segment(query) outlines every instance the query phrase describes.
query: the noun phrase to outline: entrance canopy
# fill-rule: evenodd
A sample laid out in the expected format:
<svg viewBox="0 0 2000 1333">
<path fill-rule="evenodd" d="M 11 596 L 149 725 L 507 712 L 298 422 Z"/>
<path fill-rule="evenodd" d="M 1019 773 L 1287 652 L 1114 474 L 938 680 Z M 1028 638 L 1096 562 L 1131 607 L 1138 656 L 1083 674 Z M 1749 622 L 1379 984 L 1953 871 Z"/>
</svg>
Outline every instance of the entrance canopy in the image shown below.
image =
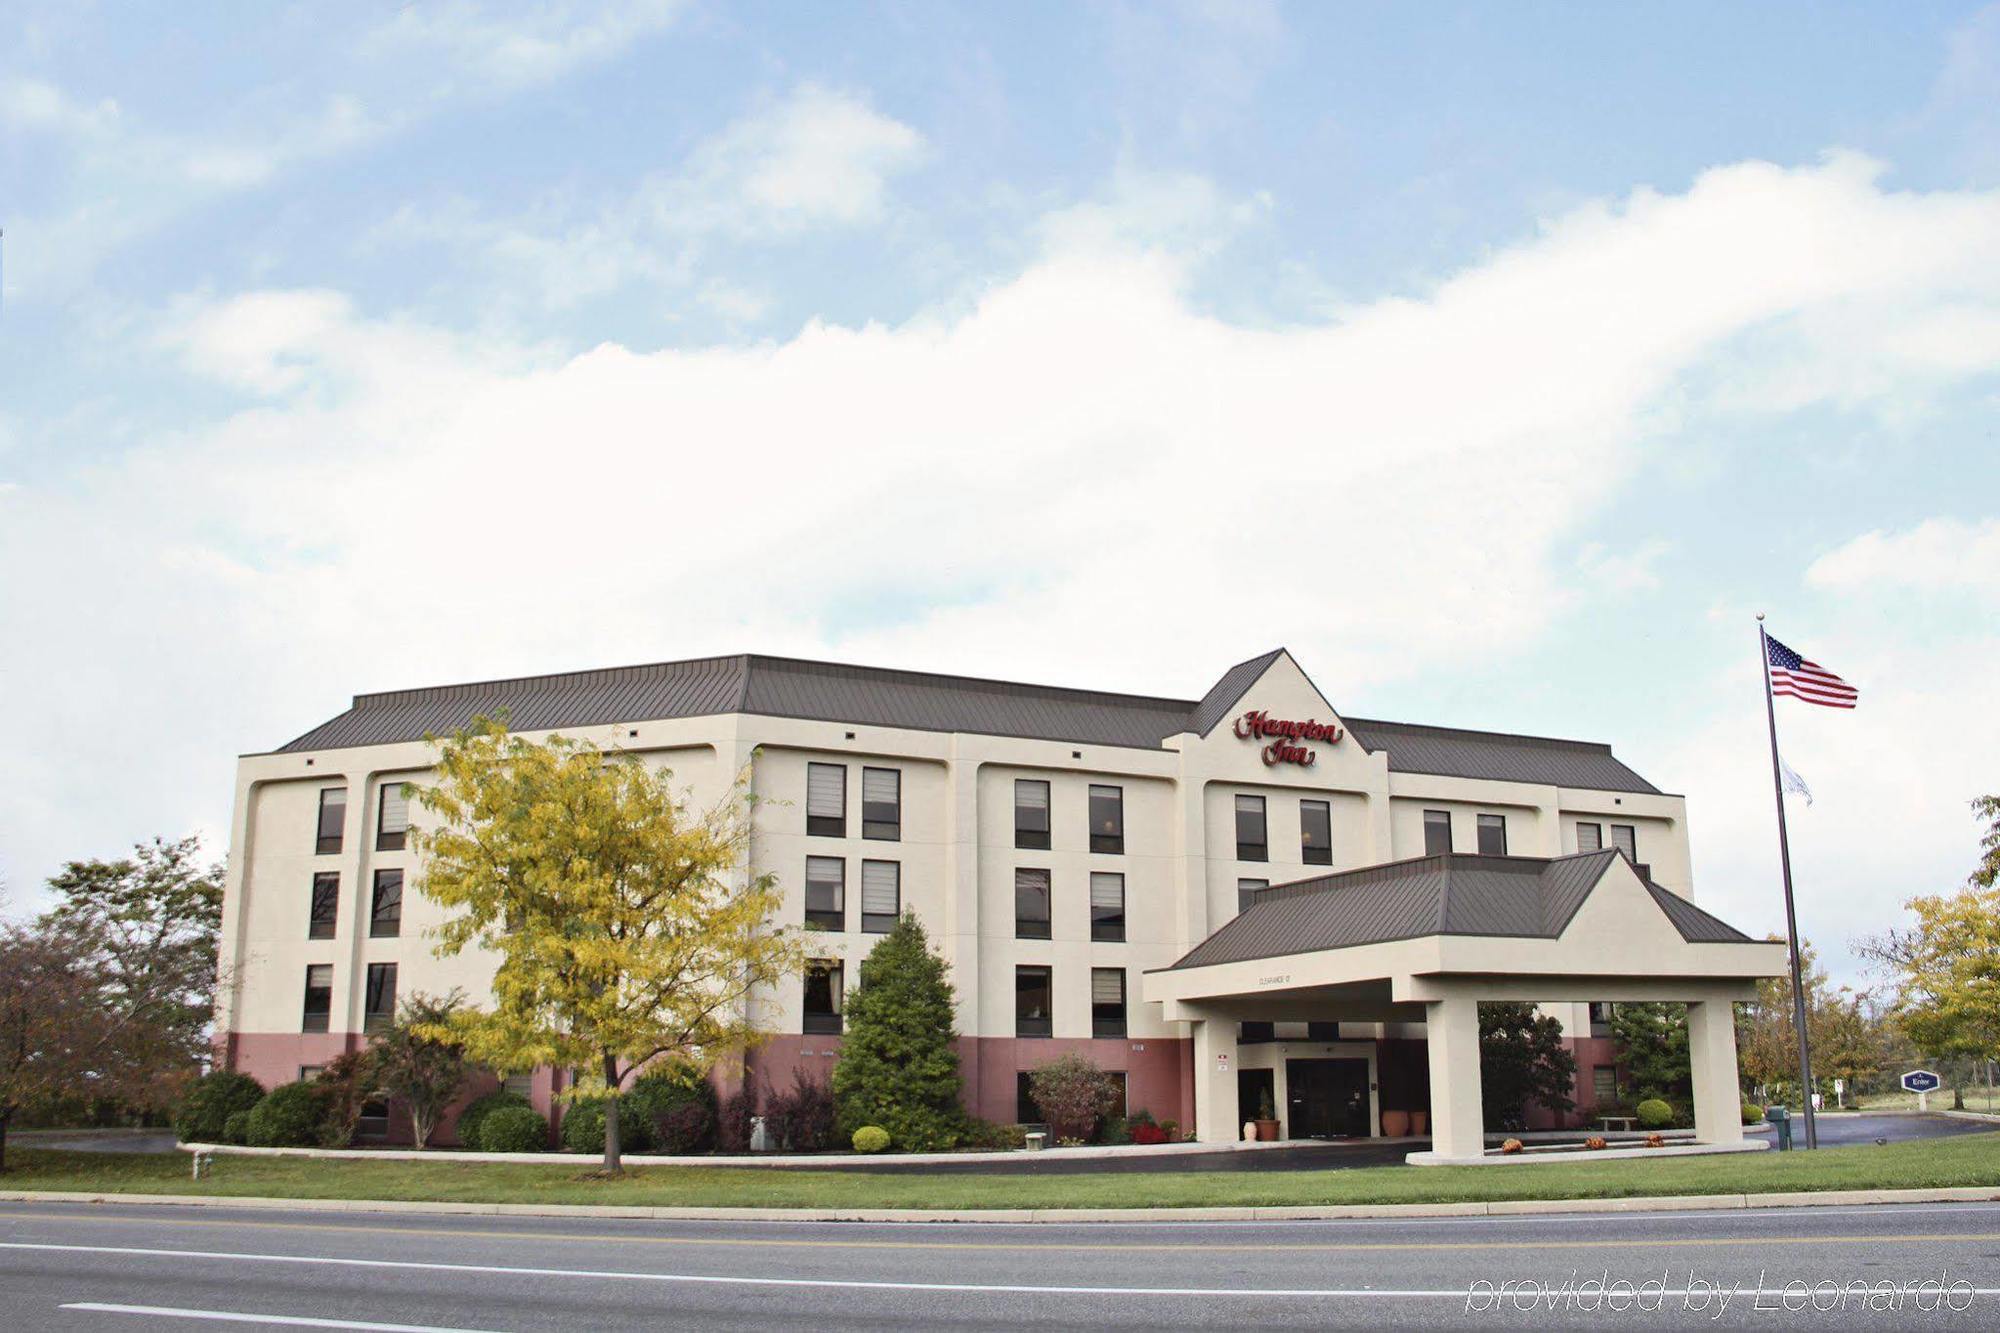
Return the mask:
<svg viewBox="0 0 2000 1333">
<path fill-rule="evenodd" d="M 1444 854 L 1318 877 L 1260 891 L 1251 906 L 1170 967 L 1145 974 L 1144 998 L 1162 1003 L 1164 1018 L 1194 1025 L 1197 1128 L 1203 1140 L 1230 1141 L 1239 1122 L 1234 1080 L 1236 1024 L 1246 1020 L 1321 1019 L 1427 1023 L 1435 1159 L 1464 1161 L 1483 1155 L 1476 1004 L 1485 1001 L 1671 1001 L 1688 1003 L 1698 1139 L 1732 1143 L 1741 1140 L 1732 1003 L 1753 998 L 1757 981 L 1786 971 L 1784 946 L 1755 940 L 1650 881 L 1618 851 L 1609 849 L 1554 859 Z"/>
</svg>

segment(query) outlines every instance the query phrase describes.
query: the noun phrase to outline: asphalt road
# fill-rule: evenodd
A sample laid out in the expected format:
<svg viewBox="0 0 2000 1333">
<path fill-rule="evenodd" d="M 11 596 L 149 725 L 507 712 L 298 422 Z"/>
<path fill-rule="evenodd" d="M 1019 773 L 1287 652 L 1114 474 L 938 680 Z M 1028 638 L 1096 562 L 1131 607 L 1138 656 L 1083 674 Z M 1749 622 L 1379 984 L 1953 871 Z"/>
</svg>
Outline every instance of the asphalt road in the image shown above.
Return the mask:
<svg viewBox="0 0 2000 1333">
<path fill-rule="evenodd" d="M 268 1326 L 438 1330 L 731 1329 L 810 1324 L 818 1328 L 1689 1327 L 1993 1328 L 2000 1325 L 2000 1205 L 1795 1209 L 1752 1212 L 1228 1224 L 1181 1223 L 1072 1225 L 711 1223 L 239 1211 L 185 1207 L 0 1203 L 0 1326 L 23 1331 Z"/>
</svg>

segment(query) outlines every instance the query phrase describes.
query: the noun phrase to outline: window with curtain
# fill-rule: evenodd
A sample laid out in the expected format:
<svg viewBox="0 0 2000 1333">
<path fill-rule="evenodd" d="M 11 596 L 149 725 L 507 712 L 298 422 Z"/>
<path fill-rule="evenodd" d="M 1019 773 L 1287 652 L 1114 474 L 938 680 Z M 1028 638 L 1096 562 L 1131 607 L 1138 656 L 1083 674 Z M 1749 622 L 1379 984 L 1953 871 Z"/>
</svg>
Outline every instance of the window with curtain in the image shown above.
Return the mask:
<svg viewBox="0 0 2000 1333">
<path fill-rule="evenodd" d="M 1234 799 L 1237 860 L 1268 861 L 1268 846 L 1265 797 L 1238 794 Z"/>
<path fill-rule="evenodd" d="M 1305 865 L 1332 865 L 1330 815 L 1330 802 L 1318 800 L 1302 800 L 1300 804 L 1301 838 L 1301 859 Z"/>
<path fill-rule="evenodd" d="M 863 822 L 862 833 L 865 839 L 900 840 L 900 769 L 864 768 L 862 773 Z"/>
<path fill-rule="evenodd" d="M 409 824 L 409 802 L 404 793 L 405 783 L 399 780 L 382 783 L 379 794 L 376 851 L 404 850 Z"/>
<path fill-rule="evenodd" d="M 900 891 L 900 862 L 871 860 L 862 862 L 862 931 L 884 934 L 894 927 L 901 912 Z"/>
<path fill-rule="evenodd" d="M 838 931 L 846 929 L 844 900 L 845 880 L 845 861 L 841 857 L 806 857 L 806 924 L 820 929 Z"/>
<path fill-rule="evenodd" d="M 333 968 L 331 964 L 315 964 L 307 966 L 305 973 L 302 1031 L 308 1033 L 324 1033 L 329 1031 L 330 1023 Z"/>
<path fill-rule="evenodd" d="M 803 1013 L 803 1032 L 810 1034 L 837 1034 L 843 1030 L 843 966 L 840 960 L 815 960 L 808 963 L 805 974 Z"/>
<path fill-rule="evenodd" d="M 1126 1035 L 1127 1028 L 1125 994 L 1126 975 L 1124 969 L 1108 968 L 1093 968 L 1091 973 L 1093 1037 L 1121 1037 Z"/>
<path fill-rule="evenodd" d="M 1044 780 L 1016 779 L 1015 784 L 1015 847 L 1029 849 L 1050 849 L 1050 784 Z"/>
<path fill-rule="evenodd" d="M 346 787 L 334 787 L 320 790 L 316 834 L 315 854 L 337 854 L 342 850 L 345 813 Z"/>
<path fill-rule="evenodd" d="M 1452 852 L 1451 812 L 1439 810 L 1425 810 L 1423 818 L 1425 856 L 1446 854 Z"/>
<path fill-rule="evenodd" d="M 1478 852 L 1482 855 L 1507 855 L 1506 819 L 1504 815 L 1481 813 L 1477 818 Z"/>
<path fill-rule="evenodd" d="M 1610 828 L 1612 844 L 1615 848 L 1623 853 L 1629 861 L 1637 863 L 1636 846 L 1636 828 L 1632 825 L 1613 824 Z"/>
<path fill-rule="evenodd" d="M 1090 848 L 1093 853 L 1120 854 L 1124 851 L 1123 794 L 1121 787 L 1092 784 L 1088 796 L 1090 831 Z"/>
<path fill-rule="evenodd" d="M 1578 852 L 1591 852 L 1600 850 L 1603 844 L 1602 837 L 1602 828 L 1599 823 L 1579 821 L 1576 826 L 1576 848 Z"/>
<path fill-rule="evenodd" d="M 1117 942 L 1126 940 L 1125 879 L 1123 873 L 1107 872 L 1092 872 L 1090 878 L 1091 939 L 1103 942 Z"/>
<path fill-rule="evenodd" d="M 837 837 L 845 837 L 846 783 L 846 766 L 837 764 L 809 763 L 807 767 L 807 833 L 811 835 Z"/>
</svg>

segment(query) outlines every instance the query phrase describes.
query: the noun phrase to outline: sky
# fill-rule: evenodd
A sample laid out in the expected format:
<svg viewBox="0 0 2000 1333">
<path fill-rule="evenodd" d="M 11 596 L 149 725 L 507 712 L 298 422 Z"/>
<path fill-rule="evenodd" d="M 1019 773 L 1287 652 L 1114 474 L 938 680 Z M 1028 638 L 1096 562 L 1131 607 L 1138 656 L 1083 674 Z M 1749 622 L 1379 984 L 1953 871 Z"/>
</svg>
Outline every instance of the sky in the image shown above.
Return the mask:
<svg viewBox="0 0 2000 1333">
<path fill-rule="evenodd" d="M 35 910 L 60 863 L 190 831 L 225 851 L 235 755 L 274 748 L 375 689 L 752 650 L 1192 698 L 1234 661 L 1287 645 L 1337 708 L 1352 715 L 1601 740 L 1689 808 L 1697 899 L 1749 931 L 1783 926 L 1755 622 L 1861 688 L 1854 713 L 1779 702 L 1780 743 L 1815 797 L 1790 804 L 1801 925 L 1842 979 L 1861 982 L 1850 941 L 1898 922 L 1904 898 L 1958 885 L 1976 858 L 1970 799 L 2000 786 L 2000 7 L 1785 4 L 1754 6 L 624 3 L 118 7 L 20 0 L 0 14 L 0 664 L 0 871 L 13 913 Z"/>
</svg>

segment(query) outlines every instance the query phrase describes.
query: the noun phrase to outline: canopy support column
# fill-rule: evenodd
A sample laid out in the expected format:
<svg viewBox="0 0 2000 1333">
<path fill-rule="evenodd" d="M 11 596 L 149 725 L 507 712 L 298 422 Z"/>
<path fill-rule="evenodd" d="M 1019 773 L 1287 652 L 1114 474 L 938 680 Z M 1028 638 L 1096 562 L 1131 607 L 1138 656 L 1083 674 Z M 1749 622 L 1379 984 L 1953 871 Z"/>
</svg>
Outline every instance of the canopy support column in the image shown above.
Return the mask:
<svg viewBox="0 0 2000 1333">
<path fill-rule="evenodd" d="M 1732 1001 L 1724 998 L 1687 1003 L 1687 1016 L 1696 1138 L 1703 1143 L 1730 1144 L 1743 1142 L 1741 1118 L 1742 1103 Z"/>
<path fill-rule="evenodd" d="M 1431 1109 L 1432 1153 L 1442 1157 L 1478 1158 L 1484 1155 L 1484 1136 L 1477 999 L 1468 994 L 1457 994 L 1426 1003 L 1426 1017 Z"/>
<path fill-rule="evenodd" d="M 1238 1025 L 1236 1019 L 1219 1016 L 1212 1011 L 1197 1011 L 1201 1015 L 1193 1021 L 1194 1113 L 1197 1141 L 1204 1143 L 1234 1143 L 1240 1138 L 1242 1118 L 1238 1104 L 1237 1059 Z"/>
</svg>

